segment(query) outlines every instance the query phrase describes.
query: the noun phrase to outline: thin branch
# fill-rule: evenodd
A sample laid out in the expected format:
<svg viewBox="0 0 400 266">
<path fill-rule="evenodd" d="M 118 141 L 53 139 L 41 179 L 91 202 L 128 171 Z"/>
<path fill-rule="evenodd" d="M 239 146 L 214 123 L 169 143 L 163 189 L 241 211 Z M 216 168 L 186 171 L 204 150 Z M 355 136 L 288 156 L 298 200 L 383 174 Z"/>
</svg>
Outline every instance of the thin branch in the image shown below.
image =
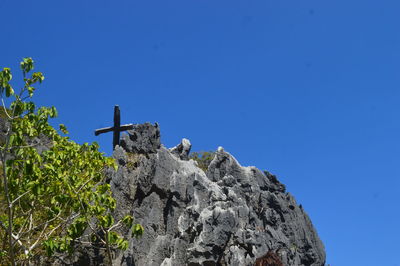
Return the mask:
<svg viewBox="0 0 400 266">
<path fill-rule="evenodd" d="M 109 261 L 110 265 L 113 265 L 111 252 L 110 245 L 108 240 L 109 232 L 104 230 L 103 226 L 102 229 L 105 234 L 106 248 L 107 254 Z"/>
<path fill-rule="evenodd" d="M 36 241 L 33 243 L 29 249 L 30 252 L 33 248 L 35 248 L 39 241 L 39 239 L 40 241 L 48 225 L 48 223 L 46 223 L 44 227 Z M 56 231 L 57 227 L 53 229 L 50 233 L 51 234 L 55 229 Z"/>
<path fill-rule="evenodd" d="M 27 145 L 15 146 L 8 148 L 8 150 L 18 149 L 29 148 L 35 147 L 40 145 L 44 145 L 51 144 L 52 141 L 47 141 L 49 142 L 39 143 L 35 143 Z"/>
<path fill-rule="evenodd" d="M 107 231 L 109 232 L 115 228 L 116 228 L 121 225 L 121 220 L 119 220 L 118 223 L 117 223 L 110 227 Z"/>
<path fill-rule="evenodd" d="M 11 204 L 12 205 L 22 197 L 31 191 L 27 191 L 25 192 L 12 201 Z"/>
<path fill-rule="evenodd" d="M 12 234 L 13 239 L 14 237 L 15 243 L 17 243 L 24 249 L 24 253 L 27 254 L 27 250 L 25 246 L 24 246 L 22 242 L 19 238 L 18 235 Z M 5 230 L 7 230 L 7 228 L 4 224 L 4 223 L 0 221 L 0 226 Z"/>
<path fill-rule="evenodd" d="M 1 97 L 2 104 L 4 111 L 9 119 L 12 120 L 13 118 L 9 115 L 5 106 L 5 103 L 3 97 Z"/>
<path fill-rule="evenodd" d="M 101 237 L 92 226 L 87 216 L 86 212 L 83 213 L 85 214 L 83 214 L 88 222 L 88 225 L 92 231 L 98 238 L 103 244 L 107 245 L 107 242 L 102 239 Z M 79 196 L 78 197 L 78 199 L 81 205 L 83 210 L 85 210 L 85 208 Z M 77 191 L 79 192 L 80 189 L 87 184 L 87 182 Z M 78 195 L 78 194 L 74 189 L 74 192 Z"/>
</svg>

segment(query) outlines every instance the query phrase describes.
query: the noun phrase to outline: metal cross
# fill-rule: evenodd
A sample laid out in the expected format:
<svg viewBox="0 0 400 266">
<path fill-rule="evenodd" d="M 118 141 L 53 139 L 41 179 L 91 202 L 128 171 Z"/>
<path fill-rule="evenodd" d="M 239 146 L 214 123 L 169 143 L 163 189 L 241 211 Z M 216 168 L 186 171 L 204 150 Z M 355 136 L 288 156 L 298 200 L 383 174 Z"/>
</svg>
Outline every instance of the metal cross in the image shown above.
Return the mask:
<svg viewBox="0 0 400 266">
<path fill-rule="evenodd" d="M 123 131 L 133 129 L 133 124 L 120 125 L 120 110 L 118 105 L 115 105 L 114 110 L 114 126 L 112 127 L 103 128 L 95 130 L 95 135 L 97 136 L 100 134 L 108 132 L 113 131 L 113 151 L 117 145 L 119 145 L 120 136 L 120 132 Z"/>
</svg>

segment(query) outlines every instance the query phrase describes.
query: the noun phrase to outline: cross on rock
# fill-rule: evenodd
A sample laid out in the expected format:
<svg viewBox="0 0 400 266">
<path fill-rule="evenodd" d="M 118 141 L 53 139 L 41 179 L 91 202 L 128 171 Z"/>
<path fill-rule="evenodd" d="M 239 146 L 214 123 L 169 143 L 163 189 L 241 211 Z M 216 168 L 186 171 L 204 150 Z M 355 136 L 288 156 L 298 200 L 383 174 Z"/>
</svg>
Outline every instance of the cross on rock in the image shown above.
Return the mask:
<svg viewBox="0 0 400 266">
<path fill-rule="evenodd" d="M 120 125 L 120 110 L 118 105 L 115 105 L 114 110 L 114 126 L 112 127 L 103 128 L 95 130 L 95 135 L 97 136 L 100 134 L 108 132 L 113 131 L 113 151 L 117 145 L 119 145 L 120 136 L 120 132 L 123 131 L 133 129 L 133 124 Z"/>
</svg>

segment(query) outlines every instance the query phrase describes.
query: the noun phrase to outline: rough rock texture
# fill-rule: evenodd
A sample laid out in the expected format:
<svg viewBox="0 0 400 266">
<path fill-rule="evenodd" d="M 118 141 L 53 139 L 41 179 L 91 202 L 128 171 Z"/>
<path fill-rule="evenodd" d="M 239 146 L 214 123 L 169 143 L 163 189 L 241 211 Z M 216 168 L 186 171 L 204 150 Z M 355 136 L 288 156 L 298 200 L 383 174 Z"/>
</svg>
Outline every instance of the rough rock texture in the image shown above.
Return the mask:
<svg viewBox="0 0 400 266">
<path fill-rule="evenodd" d="M 136 124 L 132 130 L 128 130 L 128 135 L 124 135 L 120 141 L 120 146 L 124 148 L 127 151 L 133 153 L 145 154 L 152 153 L 156 153 L 158 149 L 159 149 L 161 145 L 160 140 L 160 130 L 158 124 L 152 125 L 149 122 L 144 124 Z"/>
<path fill-rule="evenodd" d="M 9 124 L 6 119 L 0 117 L 0 144 L 4 144 L 6 141 L 6 134 L 8 133 L 9 129 Z"/>
<path fill-rule="evenodd" d="M 136 126 L 114 151 L 114 155 L 120 167 L 117 172 L 110 173 L 112 189 L 117 200 L 116 216 L 121 217 L 126 214 L 132 214 L 138 223 L 142 224 L 146 231 L 141 239 L 131 238 L 129 249 L 116 255 L 115 264 L 122 265 L 254 265 L 255 261 L 272 251 L 278 255 L 284 265 L 324 265 L 325 261 L 324 247 L 307 215 L 302 208 L 297 205 L 293 196 L 285 191 L 285 187 L 272 175 L 267 172 L 262 172 L 254 167 L 242 167 L 232 155 L 219 148 L 206 173 L 198 167 L 194 160 L 182 160 L 183 147 L 169 150 L 160 144 L 158 125 L 145 124 Z"/>
<path fill-rule="evenodd" d="M 183 138 L 180 144 L 170 149 L 170 152 L 175 155 L 182 160 L 187 160 L 189 159 L 189 155 L 191 148 L 191 144 L 189 140 L 185 138 Z"/>
<path fill-rule="evenodd" d="M 278 254 L 277 254 L 271 250 L 269 250 L 266 255 L 265 255 L 262 257 L 257 259 L 255 263 L 255 266 L 283 266 L 281 259 Z"/>
</svg>

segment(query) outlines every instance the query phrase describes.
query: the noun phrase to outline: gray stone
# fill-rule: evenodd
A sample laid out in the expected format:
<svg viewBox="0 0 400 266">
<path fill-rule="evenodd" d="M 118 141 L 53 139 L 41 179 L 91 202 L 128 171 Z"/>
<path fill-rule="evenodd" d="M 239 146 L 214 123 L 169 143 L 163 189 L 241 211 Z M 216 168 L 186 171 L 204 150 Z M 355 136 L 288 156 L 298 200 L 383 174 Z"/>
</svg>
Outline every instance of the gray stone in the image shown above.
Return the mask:
<svg viewBox="0 0 400 266">
<path fill-rule="evenodd" d="M 145 123 L 143 124 L 136 124 L 132 130 L 128 130 L 128 135 L 123 136 L 120 142 L 120 146 L 124 148 L 128 152 L 145 154 L 150 153 L 156 153 L 158 148 L 159 149 L 161 145 L 160 138 L 160 130 L 158 124 L 153 125 L 149 123 Z"/>
<path fill-rule="evenodd" d="M 10 129 L 10 125 L 8 121 L 4 118 L 0 118 L 0 144 L 3 145 L 6 141 L 6 135 L 9 131 Z"/>
<path fill-rule="evenodd" d="M 285 191 L 285 186 L 279 182 L 277 178 L 268 172 L 263 172 L 254 167 L 242 167 L 233 156 L 219 148 L 206 173 L 197 167 L 195 161 L 186 159 L 188 145 L 182 143 L 170 151 L 160 145 L 158 126 L 147 124 L 137 126 L 124 141 L 113 153 L 119 166 L 118 171 L 109 171 L 113 193 L 117 201 L 116 218 L 121 217 L 126 214 L 133 214 L 136 222 L 142 224 L 146 230 L 141 238 L 131 238 L 126 231 L 126 237 L 131 241 L 128 250 L 117 254 L 114 263 L 120 265 L 253 265 L 256 259 L 263 256 L 270 250 L 279 255 L 285 265 L 321 266 L 325 264 L 325 253 L 323 245 L 303 208 L 298 206 L 293 196 Z"/>
<path fill-rule="evenodd" d="M 191 148 L 191 144 L 189 140 L 184 138 L 183 138 L 180 144 L 170 149 L 170 152 L 175 155 L 182 160 L 188 160 L 189 155 Z"/>
</svg>

